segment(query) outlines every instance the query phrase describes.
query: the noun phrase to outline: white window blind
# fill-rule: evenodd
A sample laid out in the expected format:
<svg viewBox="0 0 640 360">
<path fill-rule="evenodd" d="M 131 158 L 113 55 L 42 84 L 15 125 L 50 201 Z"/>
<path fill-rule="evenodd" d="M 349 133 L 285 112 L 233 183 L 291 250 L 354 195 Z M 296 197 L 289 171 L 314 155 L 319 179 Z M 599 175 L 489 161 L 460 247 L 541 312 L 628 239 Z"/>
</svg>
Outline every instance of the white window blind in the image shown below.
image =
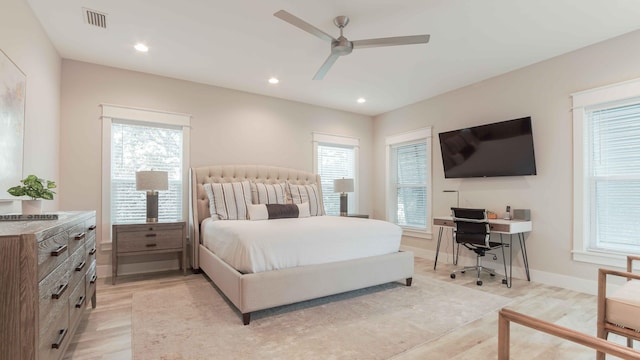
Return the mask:
<svg viewBox="0 0 640 360">
<path fill-rule="evenodd" d="M 589 245 L 590 249 L 629 253 L 627 252 L 640 253 L 640 202 L 640 101 L 631 104 L 585 109 L 587 156 L 587 178 L 590 208 L 590 228 Z"/>
<path fill-rule="evenodd" d="M 140 170 L 160 170 L 168 172 L 169 180 L 169 191 L 159 191 L 159 221 L 175 221 L 182 218 L 182 202 L 183 186 L 182 182 L 183 136 L 182 127 L 147 123 L 122 122 L 113 120 L 111 131 L 111 223 L 144 222 L 146 218 L 146 192 L 136 190 L 135 173 Z"/>
<path fill-rule="evenodd" d="M 355 171 L 356 167 L 355 160 L 355 148 L 352 146 L 345 146 L 329 144 L 317 144 L 317 172 L 321 178 L 323 199 L 326 215 L 340 215 L 340 194 L 333 191 L 333 186 L 334 179 L 349 178 L 355 179 Z M 348 193 L 348 213 L 355 213 L 355 208 L 354 193 Z"/>
<path fill-rule="evenodd" d="M 395 189 L 395 217 L 394 221 L 399 225 L 419 229 L 426 229 L 427 223 L 427 161 L 426 142 L 422 141 L 417 143 L 395 145 L 391 147 L 391 155 L 393 170 L 393 185 Z"/>
</svg>

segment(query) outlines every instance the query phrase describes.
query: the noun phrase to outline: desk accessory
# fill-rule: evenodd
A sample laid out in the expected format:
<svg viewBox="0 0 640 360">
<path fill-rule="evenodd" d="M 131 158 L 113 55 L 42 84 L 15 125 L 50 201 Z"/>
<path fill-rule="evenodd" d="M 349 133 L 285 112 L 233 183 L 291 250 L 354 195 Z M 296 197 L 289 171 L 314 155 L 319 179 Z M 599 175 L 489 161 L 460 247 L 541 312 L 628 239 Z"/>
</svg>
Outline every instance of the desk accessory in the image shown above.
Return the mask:
<svg viewBox="0 0 640 360">
<path fill-rule="evenodd" d="M 513 217 L 514 219 L 521 220 L 530 221 L 531 219 L 530 209 L 514 209 L 513 212 Z"/>
</svg>

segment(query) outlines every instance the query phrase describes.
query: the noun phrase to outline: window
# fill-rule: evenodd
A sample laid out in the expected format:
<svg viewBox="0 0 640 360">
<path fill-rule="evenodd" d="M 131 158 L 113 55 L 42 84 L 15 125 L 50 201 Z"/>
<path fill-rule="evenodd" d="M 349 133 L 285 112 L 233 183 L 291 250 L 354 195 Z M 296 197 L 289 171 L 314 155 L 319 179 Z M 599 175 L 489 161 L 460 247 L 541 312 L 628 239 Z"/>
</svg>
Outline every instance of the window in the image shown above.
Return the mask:
<svg viewBox="0 0 640 360">
<path fill-rule="evenodd" d="M 350 178 L 354 179 L 354 193 L 348 193 L 348 213 L 357 213 L 357 167 L 358 149 L 359 143 L 358 139 L 346 137 L 315 133 L 313 134 L 315 171 L 320 176 L 322 189 L 324 207 L 327 215 L 340 215 L 340 194 L 333 191 L 333 179 Z"/>
<path fill-rule="evenodd" d="M 573 94 L 574 145 L 574 259 L 584 261 L 613 266 L 622 266 L 626 255 L 630 253 L 640 254 L 640 224 L 636 221 L 640 216 L 640 127 L 640 80 Z"/>
<path fill-rule="evenodd" d="M 431 128 L 426 128 L 407 133 L 388 137 L 386 141 L 387 153 L 387 206 L 388 210 L 387 219 L 403 227 L 405 235 L 421 237 L 429 237 L 431 213 Z"/>
<path fill-rule="evenodd" d="M 112 223 L 144 222 L 146 218 L 146 197 L 145 192 L 136 190 L 136 172 L 140 170 L 159 170 L 168 172 L 169 184 L 169 191 L 161 191 L 158 198 L 158 221 L 176 221 L 182 219 L 182 175 L 183 171 L 182 164 L 183 136 L 181 127 L 169 127 L 162 125 L 143 123 L 138 124 L 114 119 L 111 130 L 111 217 Z"/>
<path fill-rule="evenodd" d="M 145 222 L 146 216 L 146 204 L 145 191 L 136 191 L 135 172 L 141 170 L 158 170 L 167 171 L 169 176 L 169 190 L 159 192 L 159 221 L 175 221 L 187 218 L 188 178 L 186 170 L 188 166 L 189 115 L 176 114 L 108 105 L 103 105 L 103 175 L 102 214 L 103 242 L 111 242 L 110 230 L 113 223 Z"/>
</svg>

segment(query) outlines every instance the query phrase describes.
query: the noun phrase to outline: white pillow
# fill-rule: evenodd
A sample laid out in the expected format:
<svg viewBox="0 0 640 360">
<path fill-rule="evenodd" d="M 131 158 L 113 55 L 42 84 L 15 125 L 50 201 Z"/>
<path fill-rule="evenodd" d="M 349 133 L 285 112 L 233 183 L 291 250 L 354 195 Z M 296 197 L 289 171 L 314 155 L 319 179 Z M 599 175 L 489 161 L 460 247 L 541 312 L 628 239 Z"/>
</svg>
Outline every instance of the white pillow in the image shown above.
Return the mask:
<svg viewBox="0 0 640 360">
<path fill-rule="evenodd" d="M 241 181 L 243 182 L 220 183 L 215 183 L 205 184 L 204 187 L 210 201 L 210 212 L 213 217 L 217 216 L 221 220 L 244 220 L 248 219 L 247 205 L 251 203 L 251 190 L 249 181 Z"/>
<path fill-rule="evenodd" d="M 307 202 L 303 202 L 305 203 L 297 204 L 299 210 L 299 214 L 298 217 L 301 218 L 310 217 L 309 203 Z"/>
<path fill-rule="evenodd" d="M 248 204 L 248 207 L 249 219 L 253 221 L 258 220 L 267 220 L 269 217 L 267 209 L 266 204 Z"/>
<path fill-rule="evenodd" d="M 317 188 L 316 184 L 304 185 L 295 185 L 288 182 L 287 190 L 288 188 L 287 196 L 291 203 L 297 204 L 308 203 L 310 212 L 310 216 L 320 216 L 325 214 L 322 202 L 322 199 Z"/>
<path fill-rule="evenodd" d="M 286 204 L 286 183 L 271 184 L 251 182 L 252 200 L 252 204 Z"/>
</svg>

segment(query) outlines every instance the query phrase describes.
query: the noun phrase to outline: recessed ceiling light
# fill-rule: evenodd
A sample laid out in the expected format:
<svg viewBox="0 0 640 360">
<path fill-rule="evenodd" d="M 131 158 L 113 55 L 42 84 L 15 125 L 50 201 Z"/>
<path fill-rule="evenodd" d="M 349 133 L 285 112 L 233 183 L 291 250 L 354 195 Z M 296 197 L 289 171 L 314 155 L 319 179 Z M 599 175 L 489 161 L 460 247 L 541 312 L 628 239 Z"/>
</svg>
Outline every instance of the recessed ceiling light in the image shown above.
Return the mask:
<svg viewBox="0 0 640 360">
<path fill-rule="evenodd" d="M 358 98 L 357 101 L 358 103 L 362 103 L 361 104 L 366 102 L 366 99 L 361 97 L 362 98 Z"/>
<path fill-rule="evenodd" d="M 279 79 L 275 78 L 276 77 L 272 77 L 267 81 L 271 84 L 275 84 L 279 83 Z"/>
<path fill-rule="evenodd" d="M 145 44 L 141 43 L 137 43 L 134 47 L 137 51 L 142 52 L 148 52 L 149 49 Z"/>
</svg>

